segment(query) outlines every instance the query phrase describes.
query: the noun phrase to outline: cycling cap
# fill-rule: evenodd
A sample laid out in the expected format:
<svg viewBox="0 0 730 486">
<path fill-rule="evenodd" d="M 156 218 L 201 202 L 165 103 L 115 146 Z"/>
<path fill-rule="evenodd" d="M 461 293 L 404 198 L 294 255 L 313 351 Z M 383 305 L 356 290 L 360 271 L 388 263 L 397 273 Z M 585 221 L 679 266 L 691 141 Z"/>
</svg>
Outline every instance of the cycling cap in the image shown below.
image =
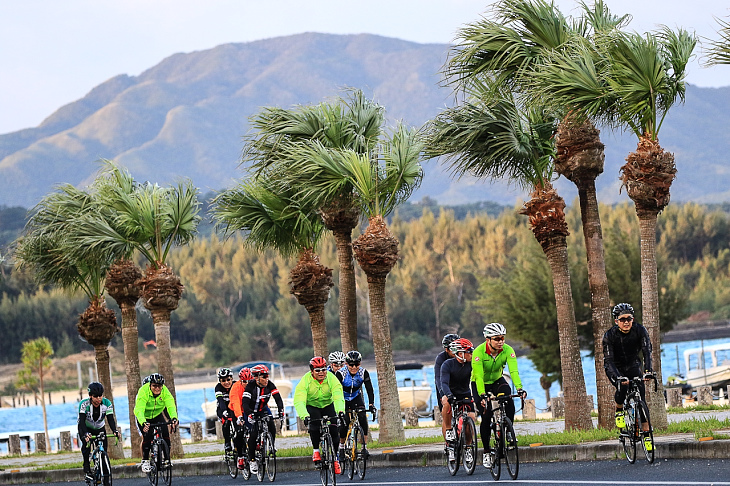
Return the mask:
<svg viewBox="0 0 730 486">
<path fill-rule="evenodd" d="M 266 374 L 270 373 L 268 367 L 262 364 L 258 364 L 251 368 L 251 373 L 254 377 L 258 376 L 262 374 Z"/>
<path fill-rule="evenodd" d="M 358 365 L 362 362 L 362 357 L 361 353 L 355 350 L 353 350 L 348 352 L 346 356 L 346 360 L 347 364 L 352 365 Z"/>
<path fill-rule="evenodd" d="M 326 368 L 327 364 L 326 360 L 322 357 L 320 356 L 316 356 L 311 359 L 309 363 L 310 367 L 310 371 L 316 368 Z"/>
<path fill-rule="evenodd" d="M 155 384 L 164 385 L 165 381 L 164 376 L 158 373 L 154 373 L 149 376 L 150 380 L 149 380 L 151 384 Z"/>
<path fill-rule="evenodd" d="M 346 361 L 346 357 L 344 353 L 340 351 L 335 351 L 331 353 L 330 354 L 328 358 L 330 363 L 342 364 Z"/>
<path fill-rule="evenodd" d="M 102 384 L 98 382 L 91 382 L 87 388 L 89 395 L 95 396 L 99 396 L 103 395 L 104 391 L 104 388 Z"/>
<path fill-rule="evenodd" d="M 629 314 L 634 315 L 634 309 L 630 304 L 626 303 L 619 303 L 613 308 L 612 312 L 614 319 L 617 319 L 620 315 L 625 314 Z"/>
<path fill-rule="evenodd" d="M 442 340 L 442 346 L 446 349 L 448 349 L 450 344 L 457 339 L 461 338 L 460 337 L 459 335 L 454 333 L 450 333 L 445 335 Z"/>
<path fill-rule="evenodd" d="M 465 338 L 461 338 L 454 341 L 449 345 L 449 349 L 454 353 L 461 352 L 473 352 L 474 347 L 471 341 Z"/>
<path fill-rule="evenodd" d="M 506 335 L 507 332 L 505 327 L 499 323 L 490 323 L 485 326 L 483 333 L 485 338 L 493 337 L 495 336 Z"/>
<path fill-rule="evenodd" d="M 247 367 L 243 367 L 239 372 L 239 379 L 242 381 L 249 381 L 254 378 L 253 377 L 251 371 L 251 369 Z"/>
<path fill-rule="evenodd" d="M 229 377 L 232 377 L 232 371 L 228 368 L 220 368 L 217 373 L 218 378 L 221 379 Z"/>
</svg>

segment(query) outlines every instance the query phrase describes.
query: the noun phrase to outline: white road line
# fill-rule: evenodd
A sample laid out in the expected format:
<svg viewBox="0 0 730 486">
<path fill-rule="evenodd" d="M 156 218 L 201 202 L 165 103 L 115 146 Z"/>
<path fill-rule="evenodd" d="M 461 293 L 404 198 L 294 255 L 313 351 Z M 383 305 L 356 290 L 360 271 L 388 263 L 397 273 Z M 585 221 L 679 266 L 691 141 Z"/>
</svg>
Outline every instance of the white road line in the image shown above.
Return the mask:
<svg viewBox="0 0 730 486">
<path fill-rule="evenodd" d="M 508 480 L 509 484 L 550 484 L 573 485 L 620 485 L 643 486 L 730 486 L 730 482 L 724 481 L 695 481 L 691 482 L 685 481 L 615 481 L 567 480 L 542 480 L 538 479 L 532 480 L 516 479 L 518 480 Z M 435 484 L 442 485 L 449 482 L 444 480 L 432 481 L 417 481 L 395 481 L 367 482 L 368 486 L 384 485 L 391 486 L 421 484 Z M 469 480 L 461 481 L 462 485 L 467 484 L 480 484 L 487 483 L 494 484 L 493 479 L 487 480 Z"/>
</svg>

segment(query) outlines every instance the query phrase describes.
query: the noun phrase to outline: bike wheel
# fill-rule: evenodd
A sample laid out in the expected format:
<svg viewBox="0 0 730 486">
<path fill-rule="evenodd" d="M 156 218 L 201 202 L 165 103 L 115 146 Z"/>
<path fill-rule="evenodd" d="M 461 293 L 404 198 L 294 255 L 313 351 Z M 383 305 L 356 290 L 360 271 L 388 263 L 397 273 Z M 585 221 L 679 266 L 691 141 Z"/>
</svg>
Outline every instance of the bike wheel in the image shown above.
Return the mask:
<svg viewBox="0 0 730 486">
<path fill-rule="evenodd" d="M 169 486 L 171 485 L 172 477 L 172 467 L 170 461 L 170 455 L 167 443 L 163 441 L 160 444 L 159 449 L 159 453 L 158 457 L 157 466 L 158 473 L 164 485 Z"/>
<path fill-rule="evenodd" d="M 464 467 L 467 474 L 472 475 L 476 468 L 478 448 L 477 445 L 477 436 L 476 427 L 474 421 L 471 417 L 467 416 L 463 421 L 462 438 L 462 448 L 461 446 Z"/>
<path fill-rule="evenodd" d="M 247 458 L 245 458 L 244 461 L 244 467 L 241 471 L 242 477 L 246 480 L 250 479 L 251 475 L 250 467 L 249 466 L 249 462 Z"/>
<path fill-rule="evenodd" d="M 519 471 L 519 460 L 517 440 L 513 425 L 509 418 L 505 417 L 503 430 L 504 430 L 503 450 L 505 462 L 510 476 L 513 480 L 517 479 Z"/>
<path fill-rule="evenodd" d="M 110 461 L 108 456 L 106 452 L 101 451 L 98 458 L 98 462 L 97 467 L 101 468 L 100 469 L 101 475 L 101 483 L 105 486 L 112 486 L 112 474 Z"/>
<path fill-rule="evenodd" d="M 354 431 L 352 431 L 349 436 L 347 436 L 345 443 L 340 445 L 342 452 L 343 461 L 341 461 L 341 466 L 344 474 L 351 480 L 353 479 L 356 465 L 355 464 L 355 456 Z"/>
<path fill-rule="evenodd" d="M 622 445 L 627 459 L 629 463 L 634 464 L 636 460 L 636 435 L 638 431 L 636 427 L 636 420 L 626 420 L 626 428 L 624 432 L 621 432 Z M 635 402 L 631 400 L 624 412 L 627 419 L 635 417 Z"/>
<path fill-rule="evenodd" d="M 501 473 L 501 453 L 502 449 L 501 440 L 501 433 L 497 428 L 496 424 L 492 424 L 489 442 L 489 449 L 492 460 L 492 463 L 490 468 L 490 472 L 494 480 L 499 480 Z"/>
<path fill-rule="evenodd" d="M 326 436 L 322 436 L 320 443 L 320 449 L 321 463 L 319 464 L 320 470 L 320 477 L 322 486 L 328 486 L 329 480 L 329 476 L 330 472 L 329 463 L 333 461 L 333 459 L 330 455 L 330 439 Z"/>
<path fill-rule="evenodd" d="M 640 431 L 641 429 L 640 438 L 646 459 L 649 464 L 654 463 L 655 451 L 655 446 L 653 436 L 653 430 L 651 424 L 648 407 L 645 402 L 642 401 L 638 403 L 639 407 L 637 416 L 639 416 L 638 425 Z M 642 420 L 648 424 L 648 431 L 643 431 L 641 427 Z"/>
<path fill-rule="evenodd" d="M 355 437 L 354 446 L 353 444 L 355 457 L 354 465 L 357 471 L 358 476 L 360 480 L 364 479 L 366 473 L 367 465 L 368 453 L 364 438 L 363 430 L 358 426 L 354 430 Z"/>
<path fill-rule="evenodd" d="M 264 443 L 262 447 L 262 452 L 264 460 L 264 465 L 269 481 L 272 482 L 275 480 L 276 474 L 276 452 L 273 443 L 273 439 L 269 432 L 265 432 Z"/>
<path fill-rule="evenodd" d="M 336 486 L 337 480 L 337 475 L 335 471 L 335 462 L 337 459 L 337 455 L 334 449 L 334 445 L 330 440 L 329 447 L 328 456 L 330 457 L 329 466 L 330 473 L 330 477 L 332 484 L 332 486 Z"/>
<path fill-rule="evenodd" d="M 147 474 L 148 480 L 151 486 L 157 486 L 158 482 L 158 475 L 157 460 L 159 453 L 157 444 L 153 444 L 150 452 L 149 461 L 151 469 Z"/>
<path fill-rule="evenodd" d="M 226 464 L 228 472 L 231 477 L 235 479 L 238 475 L 238 471 L 236 457 L 233 451 L 228 452 L 224 452 L 224 461 Z"/>
<path fill-rule="evenodd" d="M 453 446 L 453 460 L 450 459 L 447 451 L 447 457 L 446 457 L 448 472 L 453 476 L 458 472 L 460 460 L 460 443 L 461 437 L 457 436 L 456 440 L 452 442 Z"/>
</svg>

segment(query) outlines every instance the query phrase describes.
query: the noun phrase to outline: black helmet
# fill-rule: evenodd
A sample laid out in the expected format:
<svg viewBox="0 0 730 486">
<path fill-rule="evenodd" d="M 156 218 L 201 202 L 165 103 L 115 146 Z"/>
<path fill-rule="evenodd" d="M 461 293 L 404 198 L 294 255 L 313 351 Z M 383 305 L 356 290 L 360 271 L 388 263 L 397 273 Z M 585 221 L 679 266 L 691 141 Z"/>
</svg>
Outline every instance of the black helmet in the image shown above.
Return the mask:
<svg viewBox="0 0 730 486">
<path fill-rule="evenodd" d="M 450 344 L 457 339 L 461 337 L 457 334 L 453 333 L 449 333 L 444 336 L 442 340 L 442 346 L 447 349 L 448 349 Z"/>
<path fill-rule="evenodd" d="M 91 383 L 90 383 L 87 389 L 90 396 L 98 396 L 96 397 L 103 395 L 104 391 L 104 388 L 102 384 L 98 382 L 93 382 Z"/>
<path fill-rule="evenodd" d="M 630 304 L 626 303 L 619 303 L 612 309 L 613 318 L 616 319 L 623 314 L 629 314 L 634 315 L 634 309 Z"/>
<path fill-rule="evenodd" d="M 158 373 L 154 373 L 149 376 L 149 380 L 150 384 L 155 384 L 164 385 L 165 381 L 164 376 Z"/>
<path fill-rule="evenodd" d="M 221 368 L 217 371 L 217 375 L 219 379 L 219 380 L 224 378 L 233 377 L 232 372 L 230 368 L 223 367 L 225 368 Z"/>
<path fill-rule="evenodd" d="M 142 385 L 144 385 L 148 383 L 149 383 L 150 379 L 150 375 L 146 376 L 142 381 Z"/>
<path fill-rule="evenodd" d="M 346 355 L 346 361 L 348 365 L 358 365 L 360 364 L 362 360 L 362 356 L 360 352 L 355 350 L 351 350 L 353 351 L 349 351 Z"/>
</svg>

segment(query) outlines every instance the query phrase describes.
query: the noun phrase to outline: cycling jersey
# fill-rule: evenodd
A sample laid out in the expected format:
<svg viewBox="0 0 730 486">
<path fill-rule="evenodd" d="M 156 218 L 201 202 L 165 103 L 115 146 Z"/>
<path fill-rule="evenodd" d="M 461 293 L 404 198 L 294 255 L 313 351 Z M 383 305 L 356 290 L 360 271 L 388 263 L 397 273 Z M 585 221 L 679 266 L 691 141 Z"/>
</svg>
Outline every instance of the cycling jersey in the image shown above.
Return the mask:
<svg viewBox="0 0 730 486">
<path fill-rule="evenodd" d="M 156 398 L 153 394 L 150 387 L 150 383 L 146 383 L 139 390 L 135 401 L 134 414 L 139 423 L 143 424 L 153 418 L 159 416 L 166 408 L 169 419 L 177 419 L 177 412 L 174 399 L 168 388 L 163 384 L 160 393 Z"/>
<path fill-rule="evenodd" d="M 471 396 L 470 384 L 470 380 L 472 372 L 472 363 L 468 361 L 461 363 L 455 357 L 445 360 L 441 367 L 441 389 L 444 396 L 452 396 L 461 399 Z"/>
<path fill-rule="evenodd" d="M 490 355 L 487 349 L 487 341 L 478 346 L 474 351 L 472 359 L 472 373 L 471 380 L 476 383 L 477 390 L 480 396 L 485 394 L 485 384 L 491 384 L 501 378 L 506 363 L 509 370 L 511 379 L 516 389 L 522 389 L 522 384 L 519 375 L 515 351 L 512 347 L 505 343 L 501 352 L 495 356 Z"/>
<path fill-rule="evenodd" d="M 344 398 L 346 402 L 350 402 L 358 396 L 362 394 L 362 388 L 364 384 L 367 391 L 370 405 L 374 403 L 374 391 L 371 379 L 368 371 L 364 367 L 360 366 L 354 375 L 350 373 L 349 368 L 345 367 L 342 368 L 335 373 L 336 376 L 342 384 L 343 388 Z"/>
<path fill-rule="evenodd" d="M 79 435 L 83 437 L 89 432 L 96 436 L 95 432 L 104 429 L 105 424 L 105 420 L 108 420 L 110 428 L 116 434 L 116 424 L 113 412 L 113 405 L 109 399 L 103 397 L 99 407 L 94 407 L 89 397 L 80 402 L 78 412 L 78 427 Z"/>
<path fill-rule="evenodd" d="M 604 333 L 602 342 L 604 355 L 604 368 L 610 381 L 616 386 L 616 378 L 623 376 L 630 378 L 641 375 L 642 367 L 639 353 L 643 354 L 644 362 L 643 371 L 652 371 L 652 346 L 647 329 L 635 321 L 628 333 L 623 333 L 616 324 Z"/>
<path fill-rule="evenodd" d="M 434 374 L 437 397 L 440 399 L 443 394 L 441 391 L 441 367 L 444 362 L 448 359 L 450 359 L 449 353 L 445 350 L 438 354 L 435 360 L 434 369 Z"/>
<path fill-rule="evenodd" d="M 215 396 L 217 400 L 217 408 L 216 412 L 219 419 L 224 417 L 224 412 L 228 411 L 228 417 L 233 417 L 234 414 L 232 409 L 230 407 L 230 391 L 232 387 L 227 389 L 220 383 L 218 383 L 215 388 Z"/>
<path fill-rule="evenodd" d="M 327 372 L 325 378 L 321 383 L 312 376 L 311 372 L 307 372 L 298 383 L 295 389 L 293 403 L 298 416 L 303 419 L 310 415 L 307 406 L 319 408 L 324 408 L 333 403 L 336 413 L 344 412 L 345 408 L 344 394 L 342 385 L 333 373 Z"/>
<path fill-rule="evenodd" d="M 283 401 L 279 392 L 274 383 L 270 379 L 265 387 L 260 387 L 254 379 L 247 384 L 242 395 L 242 399 L 243 413 L 247 416 L 257 412 L 268 410 L 268 405 L 269 399 L 273 396 L 280 413 L 283 413 L 284 407 Z"/>
</svg>

